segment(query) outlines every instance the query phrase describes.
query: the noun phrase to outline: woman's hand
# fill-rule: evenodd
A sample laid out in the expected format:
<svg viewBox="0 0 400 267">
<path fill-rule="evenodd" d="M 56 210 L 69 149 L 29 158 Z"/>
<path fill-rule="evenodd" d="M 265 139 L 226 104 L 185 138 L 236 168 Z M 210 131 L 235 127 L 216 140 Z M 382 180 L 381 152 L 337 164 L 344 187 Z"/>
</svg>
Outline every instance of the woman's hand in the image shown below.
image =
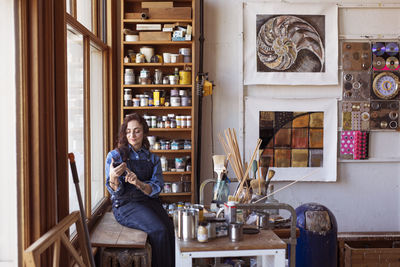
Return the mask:
<svg viewBox="0 0 400 267">
<path fill-rule="evenodd" d="M 124 162 L 122 163 L 116 167 L 114 167 L 114 159 L 112 158 L 110 166 L 110 183 L 112 186 L 114 190 L 118 188 L 119 182 L 119 181 L 118 177 L 122 175 L 127 169 L 126 163 Z"/>
<path fill-rule="evenodd" d="M 125 182 L 127 182 L 135 186 L 139 189 L 146 194 L 150 194 L 151 192 L 151 187 L 147 186 L 147 184 L 139 180 L 136 174 L 127 168 L 126 171 L 127 171 L 127 175 L 125 177 Z"/>
</svg>

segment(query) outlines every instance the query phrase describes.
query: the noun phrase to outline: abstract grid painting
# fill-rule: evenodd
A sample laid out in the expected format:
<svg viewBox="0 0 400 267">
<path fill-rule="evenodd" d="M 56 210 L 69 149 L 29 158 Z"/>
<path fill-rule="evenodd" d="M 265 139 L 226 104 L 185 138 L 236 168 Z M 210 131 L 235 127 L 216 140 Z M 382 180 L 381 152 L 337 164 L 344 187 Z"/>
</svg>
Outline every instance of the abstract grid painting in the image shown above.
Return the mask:
<svg viewBox="0 0 400 267">
<path fill-rule="evenodd" d="M 282 111 L 278 112 L 264 111 L 259 111 L 259 136 L 262 141 L 260 149 L 262 149 L 262 154 L 270 157 L 270 167 L 323 167 L 323 158 L 324 112 L 298 112 Z"/>
</svg>

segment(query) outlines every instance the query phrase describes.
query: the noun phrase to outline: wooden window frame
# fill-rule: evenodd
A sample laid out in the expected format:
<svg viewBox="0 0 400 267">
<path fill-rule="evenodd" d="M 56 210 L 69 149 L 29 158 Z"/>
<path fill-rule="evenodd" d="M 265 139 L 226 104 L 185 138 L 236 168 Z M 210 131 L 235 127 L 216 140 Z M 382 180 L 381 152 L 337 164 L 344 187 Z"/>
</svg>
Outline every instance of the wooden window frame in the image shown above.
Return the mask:
<svg viewBox="0 0 400 267">
<path fill-rule="evenodd" d="M 22 267 L 22 251 L 69 214 L 68 174 L 69 170 L 67 138 L 67 57 L 66 28 L 67 22 L 73 24 L 77 23 L 66 11 L 66 1 L 50 0 L 15 0 L 16 30 L 17 122 L 17 162 L 18 226 L 19 262 Z M 92 32 L 87 32 L 87 41 L 91 41 L 99 47 L 106 48 L 103 53 L 104 71 L 107 75 L 103 83 L 105 90 L 103 99 L 104 103 L 104 130 L 105 152 L 111 148 L 112 144 L 115 120 L 112 114 L 115 109 L 115 94 L 111 88 L 115 87 L 116 77 L 112 62 L 116 48 L 111 47 L 112 41 L 117 39 L 112 31 L 116 4 L 111 0 L 106 0 L 110 9 L 106 9 L 107 19 L 107 44 L 105 44 Z M 106 189 L 105 196 L 92 214 L 88 214 L 90 229 L 105 210 L 109 208 L 109 201 Z M 50 256 L 47 262 L 51 263 Z"/>
</svg>

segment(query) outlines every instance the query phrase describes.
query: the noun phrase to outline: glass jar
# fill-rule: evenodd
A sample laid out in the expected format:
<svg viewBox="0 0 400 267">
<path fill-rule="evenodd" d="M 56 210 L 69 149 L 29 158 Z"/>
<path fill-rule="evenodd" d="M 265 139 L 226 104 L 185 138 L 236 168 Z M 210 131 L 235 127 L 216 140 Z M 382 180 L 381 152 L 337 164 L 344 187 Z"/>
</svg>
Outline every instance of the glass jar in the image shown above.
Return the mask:
<svg viewBox="0 0 400 267">
<path fill-rule="evenodd" d="M 124 91 L 124 106 L 132 106 L 132 89 L 130 88 L 125 88 Z"/>
<path fill-rule="evenodd" d="M 203 242 L 201 243 L 208 242 L 208 233 L 207 224 L 206 222 L 202 222 L 198 227 L 197 232 L 197 238 L 198 242 Z"/>
<path fill-rule="evenodd" d="M 133 69 L 131 69 L 127 68 L 126 70 L 125 68 L 124 77 L 124 84 L 127 85 L 135 84 L 135 77 Z"/>
<path fill-rule="evenodd" d="M 186 150 L 190 150 L 191 148 L 191 140 L 185 140 L 184 143 L 184 149 Z"/>
<path fill-rule="evenodd" d="M 174 150 L 178 150 L 179 149 L 179 145 L 177 141 L 178 140 L 173 140 L 171 144 L 171 149 Z"/>
</svg>

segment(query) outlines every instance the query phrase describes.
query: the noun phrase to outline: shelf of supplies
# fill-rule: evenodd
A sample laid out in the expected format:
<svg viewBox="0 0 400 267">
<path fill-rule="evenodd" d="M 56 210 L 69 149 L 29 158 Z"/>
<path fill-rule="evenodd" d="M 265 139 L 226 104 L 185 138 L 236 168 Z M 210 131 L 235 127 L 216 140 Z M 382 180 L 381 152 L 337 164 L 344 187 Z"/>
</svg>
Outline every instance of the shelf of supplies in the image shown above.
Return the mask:
<svg viewBox="0 0 400 267">
<path fill-rule="evenodd" d="M 175 107 L 167 106 L 169 107 L 162 106 L 158 107 L 150 106 L 144 106 L 142 107 L 124 107 L 124 110 L 190 110 L 193 108 L 190 106 L 181 106 Z M 161 127 L 160 129 L 162 129 Z"/>
<path fill-rule="evenodd" d="M 124 41 L 123 44 L 130 45 L 168 45 L 190 45 L 194 42 L 192 41 Z"/>
<path fill-rule="evenodd" d="M 168 84 L 169 85 L 158 84 L 160 85 L 154 84 L 144 84 L 146 85 L 138 84 L 133 84 L 131 85 L 123 85 L 124 88 L 175 88 L 180 87 L 191 88 L 192 86 L 193 85 L 188 85 L 178 84 L 174 85 Z"/>
<path fill-rule="evenodd" d="M 183 150 L 151 150 L 152 153 L 191 153 L 192 150 L 185 150 L 181 149 Z"/>
<path fill-rule="evenodd" d="M 190 196 L 193 194 L 190 192 L 184 192 L 180 193 L 160 193 L 160 196 Z"/>
<path fill-rule="evenodd" d="M 186 66 L 190 66 L 193 64 L 191 63 L 124 63 L 124 66 L 141 67 L 173 67 Z"/>
<path fill-rule="evenodd" d="M 192 173 L 191 171 L 180 171 L 178 172 L 163 172 L 163 175 L 180 175 L 185 174 L 183 175 L 188 175 Z"/>
<path fill-rule="evenodd" d="M 123 19 L 123 22 L 126 23 L 137 23 L 141 24 L 148 23 L 174 23 L 178 22 L 187 23 L 192 23 L 192 19 Z"/>
<path fill-rule="evenodd" d="M 343 159 L 338 159 L 338 162 L 343 163 L 396 163 L 400 162 L 400 158 L 398 157 L 395 157 L 391 158 L 371 158 L 363 160 L 359 160 Z"/>
</svg>

